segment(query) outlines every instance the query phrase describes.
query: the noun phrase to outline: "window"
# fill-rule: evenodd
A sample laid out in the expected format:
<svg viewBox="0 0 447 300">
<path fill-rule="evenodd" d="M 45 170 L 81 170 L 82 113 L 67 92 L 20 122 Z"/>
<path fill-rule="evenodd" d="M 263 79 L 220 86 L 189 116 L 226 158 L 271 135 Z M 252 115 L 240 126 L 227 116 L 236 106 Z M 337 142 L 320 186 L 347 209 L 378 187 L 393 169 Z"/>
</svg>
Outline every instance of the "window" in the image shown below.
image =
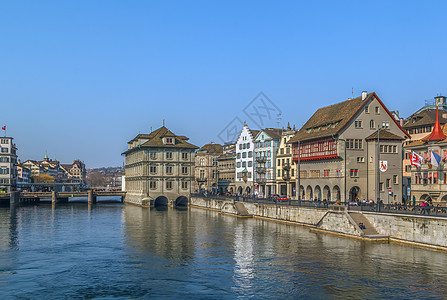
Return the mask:
<svg viewBox="0 0 447 300">
<path fill-rule="evenodd" d="M 356 120 L 355 123 L 355 128 L 362 128 L 363 127 L 362 124 L 362 120 Z"/>
<path fill-rule="evenodd" d="M 374 120 L 370 120 L 370 127 L 371 129 L 375 129 L 375 121 Z"/>
<path fill-rule="evenodd" d="M 281 175 L 281 170 L 278 170 L 278 175 L 276 176 L 280 177 Z"/>
<path fill-rule="evenodd" d="M 284 148 L 281 148 L 280 150 L 280 154 L 284 154 Z"/>
<path fill-rule="evenodd" d="M 188 153 L 182 153 L 182 159 L 186 160 L 187 158 L 188 160 Z"/>
<path fill-rule="evenodd" d="M 240 168 L 241 166 L 241 162 L 237 162 L 237 168 Z"/>
<path fill-rule="evenodd" d="M 150 189 L 156 189 L 156 181 L 150 181 Z"/>
<path fill-rule="evenodd" d="M 239 150 L 242 150 L 242 144 L 239 144 Z"/>
<path fill-rule="evenodd" d="M 252 167 L 252 161 L 249 161 L 248 163 L 248 167 Z"/>
<path fill-rule="evenodd" d="M 172 159 L 172 152 L 166 152 L 166 159 Z"/>
<path fill-rule="evenodd" d="M 8 153 L 8 148 L 1 148 L 1 152 L 4 153 Z"/>
<path fill-rule="evenodd" d="M 369 107 L 367 104 L 364 109 L 365 113 L 369 113 Z"/>
<path fill-rule="evenodd" d="M 388 129 L 389 127 L 389 121 L 383 121 L 382 124 L 382 128 Z"/>
<path fill-rule="evenodd" d="M 7 139 L 1 139 L 1 144 L 9 144 L 9 140 Z"/>
<path fill-rule="evenodd" d="M 380 110 L 379 106 L 376 106 L 375 108 L 375 112 L 376 114 L 380 114 Z"/>
<path fill-rule="evenodd" d="M 278 164 L 276 165 L 281 166 L 281 161 L 282 160 L 278 159 Z"/>
<path fill-rule="evenodd" d="M 250 150 L 248 153 L 248 158 L 252 158 L 253 154 L 252 150 L 251 152 Z"/>
<path fill-rule="evenodd" d="M 360 163 L 364 163 L 364 157 L 357 157 L 357 162 Z"/>
<path fill-rule="evenodd" d="M 166 184 L 166 188 L 168 189 L 172 189 L 173 185 L 172 186 L 172 181 L 167 181 Z"/>
<path fill-rule="evenodd" d="M 393 175 L 393 182 L 394 184 L 398 184 L 398 175 Z"/>
<path fill-rule="evenodd" d="M 187 181 L 183 181 L 182 184 L 182 189 L 187 189 L 188 187 L 188 182 Z"/>
<path fill-rule="evenodd" d="M 294 169 L 292 167 L 291 172 L 291 176 L 294 176 Z"/>
<path fill-rule="evenodd" d="M 242 163 L 242 167 L 246 168 L 244 167 L 246 167 L 246 162 L 244 160 Z"/>
<path fill-rule="evenodd" d="M 157 167 L 155 166 L 150 166 L 150 173 L 155 174 L 157 171 Z"/>
<path fill-rule="evenodd" d="M 182 174 L 188 174 L 188 167 L 182 167 Z"/>
<path fill-rule="evenodd" d="M 237 153 L 237 158 L 240 159 L 241 157 L 241 153 Z"/>
<path fill-rule="evenodd" d="M 329 177 L 330 171 L 331 170 L 324 170 L 324 177 Z"/>
<path fill-rule="evenodd" d="M 386 187 L 389 188 L 390 188 L 391 185 L 390 184 L 391 180 L 390 179 L 386 179 Z"/>
<path fill-rule="evenodd" d="M 380 182 L 379 185 L 379 190 L 383 192 L 384 191 L 384 187 L 383 182 Z"/>
<path fill-rule="evenodd" d="M 349 149 L 354 149 L 359 150 L 363 149 L 363 140 L 361 139 L 347 139 L 346 142 L 346 148 Z"/>
<path fill-rule="evenodd" d="M 246 158 L 246 154 L 248 153 L 244 152 L 242 154 L 242 158 Z"/>
<path fill-rule="evenodd" d="M 150 159 L 156 159 L 157 153 L 155 152 L 150 152 Z"/>
<path fill-rule="evenodd" d="M 172 174 L 172 166 L 166 166 L 166 173 L 168 174 Z"/>
<path fill-rule="evenodd" d="M 9 168 L 0 168 L 0 174 L 9 174 Z"/>
<path fill-rule="evenodd" d="M 350 176 L 353 177 L 358 177 L 358 169 L 351 169 L 350 172 Z"/>
</svg>

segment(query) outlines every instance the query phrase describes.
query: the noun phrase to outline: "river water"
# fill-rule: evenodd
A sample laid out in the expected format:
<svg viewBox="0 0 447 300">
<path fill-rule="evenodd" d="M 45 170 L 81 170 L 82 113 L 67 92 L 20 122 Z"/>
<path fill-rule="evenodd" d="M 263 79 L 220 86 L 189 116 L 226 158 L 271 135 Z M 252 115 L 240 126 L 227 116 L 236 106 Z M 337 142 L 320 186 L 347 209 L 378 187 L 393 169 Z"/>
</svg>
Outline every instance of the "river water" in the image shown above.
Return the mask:
<svg viewBox="0 0 447 300">
<path fill-rule="evenodd" d="M 104 203 L 91 206 L 78 204 L 28 206 L 15 209 L 0 208 L 0 299 L 17 298 L 21 299 L 100 298 L 115 299 L 155 298 L 230 299 L 238 298 L 275 299 L 361 299 L 392 298 L 396 299 L 447 298 L 447 253 L 399 244 L 378 244 L 309 231 L 304 227 L 257 219 L 238 218 L 200 209 L 177 210 L 171 208 L 161 211 L 114 203 Z"/>
</svg>

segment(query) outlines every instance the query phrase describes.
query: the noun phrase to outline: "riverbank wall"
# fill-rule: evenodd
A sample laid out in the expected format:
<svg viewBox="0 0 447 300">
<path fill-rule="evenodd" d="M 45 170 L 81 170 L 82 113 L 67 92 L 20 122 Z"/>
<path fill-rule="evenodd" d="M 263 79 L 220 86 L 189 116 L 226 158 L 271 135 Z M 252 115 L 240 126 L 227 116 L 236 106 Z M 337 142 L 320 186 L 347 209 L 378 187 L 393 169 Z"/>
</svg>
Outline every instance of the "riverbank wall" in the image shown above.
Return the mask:
<svg viewBox="0 0 447 300">
<path fill-rule="evenodd" d="M 367 212 L 352 212 L 346 211 L 346 207 L 340 206 L 330 206 L 326 208 L 313 208 L 271 204 L 238 202 L 239 209 L 232 200 L 221 200 L 197 197 L 191 197 L 190 202 L 191 207 L 208 209 L 235 216 L 241 216 L 241 204 L 246 210 L 245 217 L 263 218 L 306 226 L 313 230 L 373 241 L 393 241 L 400 242 L 442 250 L 447 250 L 447 219 L 427 216 L 421 216 Z M 367 224 L 367 230 L 360 229 L 359 222 Z"/>
</svg>

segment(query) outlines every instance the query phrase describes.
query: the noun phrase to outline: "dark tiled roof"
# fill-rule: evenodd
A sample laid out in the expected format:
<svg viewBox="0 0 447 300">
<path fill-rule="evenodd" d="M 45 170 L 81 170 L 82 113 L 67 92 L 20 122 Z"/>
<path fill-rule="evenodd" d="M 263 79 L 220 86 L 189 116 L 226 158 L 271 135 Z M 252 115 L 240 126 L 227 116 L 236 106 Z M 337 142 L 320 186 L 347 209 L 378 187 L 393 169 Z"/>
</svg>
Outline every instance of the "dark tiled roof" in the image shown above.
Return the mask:
<svg viewBox="0 0 447 300">
<path fill-rule="evenodd" d="M 273 139 L 278 139 L 280 138 L 283 131 L 283 129 L 273 128 L 267 128 L 262 130 L 264 132 L 270 137 Z"/>
<path fill-rule="evenodd" d="M 138 146 L 141 148 L 157 148 L 161 147 L 166 148 L 170 148 L 197 149 L 198 147 L 194 145 L 189 143 L 183 138 L 178 137 L 168 129 L 163 126 L 162 127 L 154 131 L 148 135 L 144 135 L 144 136 L 144 138 L 149 140 Z M 171 145 L 163 143 L 163 137 L 174 137 L 174 144 Z M 135 141 L 138 137 L 143 135 L 139 135 L 133 139 L 128 143 Z M 134 149 L 130 149 L 124 152 L 125 153 Z"/>
<path fill-rule="evenodd" d="M 388 130 L 384 129 L 380 129 L 379 132 L 379 139 L 382 140 L 405 140 L 405 138 L 403 137 L 398 136 L 392 133 Z M 369 136 L 364 139 L 366 140 L 377 140 L 378 134 L 377 130 L 376 132 L 375 130 L 374 133 Z"/>
<path fill-rule="evenodd" d="M 316 111 L 313 115 L 303 126 L 294 137 L 289 140 L 289 143 L 293 143 L 299 140 L 301 141 L 315 139 L 333 135 L 338 133 L 354 116 L 362 107 L 366 103 L 368 102 L 373 93 L 369 93 L 364 101 L 361 96 L 359 97 L 321 108 Z"/>
<path fill-rule="evenodd" d="M 255 130 L 249 129 L 250 132 L 254 140 L 254 137 L 255 139 L 260 130 Z"/>
<path fill-rule="evenodd" d="M 423 126 L 432 125 L 435 123 L 436 117 L 436 109 L 427 109 L 429 110 L 424 110 L 419 113 L 416 113 L 407 118 L 403 126 L 403 128 L 407 129 L 411 129 L 411 128 Z M 447 112 L 440 110 L 439 113 L 439 120 L 440 124 L 446 124 L 447 122 Z"/>
<path fill-rule="evenodd" d="M 201 151 L 207 151 L 207 153 L 215 153 L 219 154 L 223 153 L 223 149 L 222 145 L 213 143 L 210 143 L 203 146 L 198 150 Z"/>
</svg>

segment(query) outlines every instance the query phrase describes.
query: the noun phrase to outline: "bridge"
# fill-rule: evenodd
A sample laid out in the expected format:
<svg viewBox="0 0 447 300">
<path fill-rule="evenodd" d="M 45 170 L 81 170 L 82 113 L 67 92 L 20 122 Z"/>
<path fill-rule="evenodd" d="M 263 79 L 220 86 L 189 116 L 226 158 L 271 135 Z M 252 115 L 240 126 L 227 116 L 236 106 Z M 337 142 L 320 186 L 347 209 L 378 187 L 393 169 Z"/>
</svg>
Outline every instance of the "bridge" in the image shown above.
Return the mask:
<svg viewBox="0 0 447 300">
<path fill-rule="evenodd" d="M 77 198 L 86 197 L 89 204 L 93 204 L 97 202 L 97 197 L 121 197 L 120 202 L 124 202 L 126 192 L 122 191 L 102 191 L 86 190 L 88 191 L 76 192 L 58 192 L 54 191 L 50 192 L 23 192 L 17 191 L 9 193 L 0 194 L 0 204 L 4 206 L 7 205 L 14 206 L 22 204 L 31 203 L 39 203 L 43 199 L 51 199 L 51 204 L 64 203 L 69 202 L 69 198 Z"/>
</svg>

